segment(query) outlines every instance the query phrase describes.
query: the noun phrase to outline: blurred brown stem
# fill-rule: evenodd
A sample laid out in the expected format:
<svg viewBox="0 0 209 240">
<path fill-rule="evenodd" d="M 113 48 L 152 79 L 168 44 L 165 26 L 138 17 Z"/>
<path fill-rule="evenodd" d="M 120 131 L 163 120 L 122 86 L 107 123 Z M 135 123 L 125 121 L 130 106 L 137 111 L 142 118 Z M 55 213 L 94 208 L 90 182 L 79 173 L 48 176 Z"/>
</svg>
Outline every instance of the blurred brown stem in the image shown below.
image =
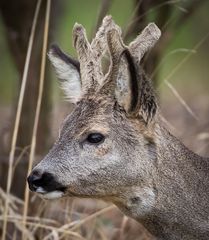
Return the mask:
<svg viewBox="0 0 209 240">
<path fill-rule="evenodd" d="M 158 71 L 156 71 L 157 66 L 162 55 L 172 38 L 179 30 L 185 23 L 196 11 L 205 1 L 205 0 L 200 1 L 196 0 L 186 2 L 184 7 L 186 10 L 179 13 L 173 24 L 172 16 L 175 9 L 175 4 L 179 4 L 179 2 L 166 1 L 162 0 L 149 0 L 145 1 L 141 0 L 135 0 L 135 13 L 129 28 L 126 32 L 124 37 L 126 41 L 135 36 L 141 31 L 144 26 L 148 24 L 149 18 L 149 14 L 151 10 L 156 12 L 154 15 L 154 21 L 162 31 L 162 35 L 159 41 L 153 49 L 152 51 L 145 55 L 144 59 L 142 60 L 142 64 L 148 75 L 152 75 L 155 70 L 152 80 L 156 86 L 158 83 Z"/>
<path fill-rule="evenodd" d="M 100 6 L 99 10 L 96 24 L 94 29 L 91 35 L 92 37 L 93 39 L 93 37 L 97 31 L 101 24 L 104 17 L 107 15 L 113 1 L 114 0 L 102 0 Z"/>
</svg>

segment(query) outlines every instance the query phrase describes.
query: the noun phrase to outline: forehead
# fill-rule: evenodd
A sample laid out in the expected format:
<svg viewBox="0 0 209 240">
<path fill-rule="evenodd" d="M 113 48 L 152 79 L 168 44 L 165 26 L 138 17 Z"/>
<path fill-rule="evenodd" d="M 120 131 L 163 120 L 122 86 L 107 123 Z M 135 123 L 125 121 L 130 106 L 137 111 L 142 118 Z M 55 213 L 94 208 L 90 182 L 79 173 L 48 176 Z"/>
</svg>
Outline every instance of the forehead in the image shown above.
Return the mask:
<svg viewBox="0 0 209 240">
<path fill-rule="evenodd" d="M 109 127 L 108 126 L 109 119 L 112 117 L 113 108 L 114 104 L 114 100 L 113 99 L 97 97 L 97 98 L 91 97 L 93 98 L 87 98 L 83 99 L 77 104 L 75 108 L 72 112 L 66 119 L 63 124 L 63 128 L 62 131 L 69 132 L 72 134 L 78 135 L 82 134 L 82 132 L 89 129 L 90 130 L 98 130 L 95 128 L 101 128 L 101 126 L 104 130 Z"/>
</svg>

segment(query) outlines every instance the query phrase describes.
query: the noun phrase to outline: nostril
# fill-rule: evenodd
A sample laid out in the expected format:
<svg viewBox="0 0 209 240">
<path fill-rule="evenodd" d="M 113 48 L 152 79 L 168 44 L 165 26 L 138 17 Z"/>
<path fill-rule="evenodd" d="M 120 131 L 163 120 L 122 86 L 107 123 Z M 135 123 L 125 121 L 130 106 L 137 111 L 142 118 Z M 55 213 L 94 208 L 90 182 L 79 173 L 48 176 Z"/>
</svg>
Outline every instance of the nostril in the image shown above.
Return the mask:
<svg viewBox="0 0 209 240">
<path fill-rule="evenodd" d="M 48 172 L 41 172 L 33 171 L 28 177 L 27 179 L 30 190 L 39 193 L 43 193 L 56 191 L 65 191 L 66 187 L 64 186 L 56 180 L 56 177 L 52 174 Z"/>
<path fill-rule="evenodd" d="M 31 191 L 36 191 L 39 186 L 41 185 L 41 180 L 42 176 L 39 172 L 35 171 L 33 172 L 29 175 L 27 179 L 29 187 Z"/>
<path fill-rule="evenodd" d="M 34 170 L 34 172 L 33 170 L 31 174 L 34 178 L 35 179 L 40 179 L 42 177 L 42 173 L 40 171 Z"/>
</svg>

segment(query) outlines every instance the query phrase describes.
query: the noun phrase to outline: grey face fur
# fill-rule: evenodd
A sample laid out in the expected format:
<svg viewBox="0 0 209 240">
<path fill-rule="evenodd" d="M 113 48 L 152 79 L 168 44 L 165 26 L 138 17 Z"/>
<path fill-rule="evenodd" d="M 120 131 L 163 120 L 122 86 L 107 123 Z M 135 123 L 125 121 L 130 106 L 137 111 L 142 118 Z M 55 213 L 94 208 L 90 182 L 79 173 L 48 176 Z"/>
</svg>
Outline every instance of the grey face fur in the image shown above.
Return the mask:
<svg viewBox="0 0 209 240">
<path fill-rule="evenodd" d="M 117 202 L 126 187 L 142 185 L 146 179 L 151 182 L 146 171 L 147 165 L 151 165 L 154 158 L 150 153 L 153 147 L 149 130 L 157 108 L 152 90 L 148 80 L 144 76 L 139 66 L 140 59 L 147 50 L 154 45 L 160 35 L 160 31 L 154 24 L 150 24 L 129 47 L 124 45 L 120 36 L 121 32 L 119 28 L 108 15 L 103 21 L 102 25 L 91 45 L 86 38 L 85 31 L 81 25 L 76 24 L 73 31 L 74 43 L 78 53 L 79 63 L 65 54 L 56 46 L 52 46 L 49 55 L 58 75 L 62 82 L 62 86 L 71 102 L 76 103 L 74 111 L 68 116 L 63 125 L 60 136 L 46 157 L 34 168 L 35 172 L 51 174 L 64 191 L 54 191 L 48 192 L 42 185 L 37 191 L 47 198 L 59 197 L 64 195 L 101 198 Z M 108 74 L 104 75 L 101 68 L 101 58 L 108 48 L 111 59 L 111 65 Z M 93 133 L 100 133 L 104 139 L 99 143 L 89 143 L 88 136 Z M 141 153 L 136 161 L 136 152 Z"/>
<path fill-rule="evenodd" d="M 149 156 L 153 144 L 144 135 L 144 130 L 142 126 L 141 135 L 137 134 L 139 129 L 135 129 L 134 124 L 129 121 L 125 113 L 113 99 L 101 99 L 98 97 L 95 98 L 84 99 L 80 101 L 70 116 L 66 119 L 59 138 L 49 153 L 35 168 L 36 171 L 47 172 L 51 173 L 56 177 L 57 181 L 67 188 L 65 194 L 74 196 L 103 198 L 110 200 L 116 199 L 123 192 L 125 188 L 143 183 L 148 177 L 146 172 L 147 164 L 152 164 L 152 157 Z M 102 142 L 97 144 L 89 143 L 87 139 L 90 133 L 101 133 L 105 138 Z M 134 160 L 136 151 L 141 153 L 137 161 Z M 145 163 L 145 159 L 150 159 L 150 163 Z M 143 120 L 140 125 L 144 126 Z"/>
<path fill-rule="evenodd" d="M 110 201 L 117 205 L 123 212 L 139 221 L 154 235 L 159 239 L 170 240 L 185 239 L 183 240 L 209 239 L 209 159 L 203 158 L 193 153 L 163 127 L 163 123 L 159 115 L 157 103 L 151 86 L 140 67 L 140 61 L 146 51 L 150 49 L 160 37 L 160 31 L 154 23 L 149 24 L 136 39 L 126 47 L 121 38 L 121 30 L 113 21 L 110 16 L 106 16 L 91 45 L 87 40 L 84 28 L 76 23 L 73 32 L 74 45 L 78 54 L 78 62 L 61 51 L 56 45 L 49 50 L 49 57 L 61 82 L 61 86 L 65 92 L 68 99 L 75 104 L 74 111 L 65 119 L 59 138 L 47 155 L 33 170 L 28 179 L 30 189 L 49 199 L 65 196 L 92 197 Z M 102 72 L 101 59 L 108 50 L 111 63 L 107 75 Z"/>
</svg>

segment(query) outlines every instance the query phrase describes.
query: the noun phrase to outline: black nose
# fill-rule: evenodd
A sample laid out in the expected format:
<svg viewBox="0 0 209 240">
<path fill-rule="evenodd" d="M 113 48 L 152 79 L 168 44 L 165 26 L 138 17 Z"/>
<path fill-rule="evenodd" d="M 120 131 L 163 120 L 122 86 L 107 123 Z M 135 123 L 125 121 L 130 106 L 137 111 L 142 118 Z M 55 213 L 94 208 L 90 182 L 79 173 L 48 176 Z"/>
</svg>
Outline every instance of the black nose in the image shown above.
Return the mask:
<svg viewBox="0 0 209 240">
<path fill-rule="evenodd" d="M 28 177 L 27 179 L 29 187 L 31 191 L 36 191 L 39 192 L 39 190 L 37 191 L 37 189 L 41 187 L 42 189 L 41 191 L 51 192 L 52 191 L 59 190 L 64 191 L 65 187 L 62 186 L 55 178 L 52 174 L 47 172 L 41 173 L 36 170 L 34 170 Z"/>
<path fill-rule="evenodd" d="M 33 172 L 29 175 L 27 179 L 29 187 L 31 191 L 35 191 L 39 188 L 37 187 L 41 187 L 42 185 L 42 174 L 40 172 L 36 171 Z"/>
</svg>

